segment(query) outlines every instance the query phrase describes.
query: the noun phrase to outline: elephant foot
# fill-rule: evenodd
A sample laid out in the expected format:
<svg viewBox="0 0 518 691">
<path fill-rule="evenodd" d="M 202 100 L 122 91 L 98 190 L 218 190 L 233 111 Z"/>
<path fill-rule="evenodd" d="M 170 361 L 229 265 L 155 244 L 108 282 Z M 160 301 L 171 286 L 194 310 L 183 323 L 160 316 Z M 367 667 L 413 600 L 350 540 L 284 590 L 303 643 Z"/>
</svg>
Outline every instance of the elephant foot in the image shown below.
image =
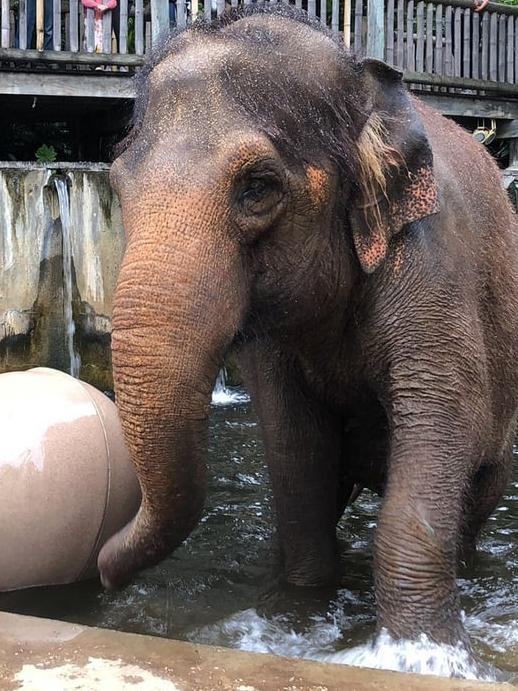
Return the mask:
<svg viewBox="0 0 518 691">
<path fill-rule="evenodd" d="M 309 588 L 316 589 L 332 587 L 338 584 L 339 580 L 337 566 L 324 569 L 318 569 L 313 567 L 309 568 L 302 568 L 284 574 L 283 580 L 286 585 L 301 588 Z"/>
<path fill-rule="evenodd" d="M 313 550 L 297 555 L 290 554 L 289 557 L 284 556 L 283 575 L 282 579 L 288 586 L 295 586 L 301 588 L 323 588 L 335 586 L 338 582 L 338 569 L 339 561 L 336 543 L 329 545 L 327 549 L 323 548 L 317 552 Z"/>
</svg>

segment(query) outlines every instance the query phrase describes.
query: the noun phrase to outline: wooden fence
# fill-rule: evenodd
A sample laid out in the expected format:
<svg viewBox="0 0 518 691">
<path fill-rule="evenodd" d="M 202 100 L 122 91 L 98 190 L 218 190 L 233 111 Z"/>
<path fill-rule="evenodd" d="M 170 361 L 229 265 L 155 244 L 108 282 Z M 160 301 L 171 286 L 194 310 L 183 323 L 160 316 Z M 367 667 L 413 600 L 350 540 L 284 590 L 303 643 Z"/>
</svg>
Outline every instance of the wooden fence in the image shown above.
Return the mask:
<svg viewBox="0 0 518 691">
<path fill-rule="evenodd" d="M 387 0 L 385 42 L 382 54 L 387 62 L 399 68 L 415 72 L 476 80 L 487 80 L 512 84 L 518 83 L 518 6 L 492 5 L 481 13 L 474 11 L 471 3 L 460 0 L 436 0 L 429 2 L 410 0 Z M 364 36 L 355 35 L 355 46 L 360 47 Z"/>
<path fill-rule="evenodd" d="M 433 84 L 463 87 L 466 81 L 480 82 L 479 87 L 518 93 L 514 85 L 518 83 L 518 7 L 490 2 L 481 13 L 476 12 L 470 0 L 299 0 L 281 0 L 291 2 L 340 35 L 346 44 L 360 54 L 377 57 L 406 72 L 410 81 Z M 107 62 L 137 66 L 159 36 L 170 29 L 170 6 L 168 0 L 118 0 L 117 11 L 105 13 L 102 19 L 102 46 L 96 46 L 94 39 L 94 11 L 83 7 L 81 0 L 0 0 L 0 57 L 19 56 L 24 51 L 34 57 L 31 47 L 42 50 L 45 38 L 45 10 L 52 10 L 52 55 L 42 53 L 44 59 L 62 62 Z M 230 7 L 252 4 L 253 0 L 176 0 L 176 22 L 181 28 L 201 15 L 209 18 L 220 15 Z M 36 19 L 32 29 L 28 24 L 28 16 Z M 31 46 L 27 39 L 35 35 Z M 260 5 L 271 0 L 257 0 Z"/>
</svg>

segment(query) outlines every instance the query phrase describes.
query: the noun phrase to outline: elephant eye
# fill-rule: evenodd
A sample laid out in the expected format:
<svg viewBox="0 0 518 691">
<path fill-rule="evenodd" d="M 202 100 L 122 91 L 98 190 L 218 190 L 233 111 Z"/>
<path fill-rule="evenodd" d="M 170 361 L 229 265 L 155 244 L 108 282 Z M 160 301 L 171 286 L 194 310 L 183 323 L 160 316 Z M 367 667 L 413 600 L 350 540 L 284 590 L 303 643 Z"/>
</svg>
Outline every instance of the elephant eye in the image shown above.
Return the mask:
<svg viewBox="0 0 518 691">
<path fill-rule="evenodd" d="M 266 214 L 280 203 L 283 197 L 283 186 L 279 176 L 274 172 L 264 171 L 248 174 L 242 181 L 239 197 L 239 202 L 242 209 L 246 214 L 258 215 L 262 215 Z"/>
<path fill-rule="evenodd" d="M 243 193 L 243 199 L 248 200 L 254 201 L 258 199 L 265 194 L 268 190 L 268 182 L 263 178 L 256 178 L 251 181 L 247 189 Z"/>
</svg>

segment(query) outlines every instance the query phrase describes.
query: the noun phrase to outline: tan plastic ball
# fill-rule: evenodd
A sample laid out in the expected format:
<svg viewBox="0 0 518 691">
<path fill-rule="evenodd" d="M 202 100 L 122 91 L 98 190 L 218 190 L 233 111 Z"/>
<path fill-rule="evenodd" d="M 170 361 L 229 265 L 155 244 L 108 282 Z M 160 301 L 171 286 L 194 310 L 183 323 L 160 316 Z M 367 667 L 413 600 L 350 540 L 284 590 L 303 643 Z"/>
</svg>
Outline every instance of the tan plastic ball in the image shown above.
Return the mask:
<svg viewBox="0 0 518 691">
<path fill-rule="evenodd" d="M 140 490 L 124 441 L 115 404 L 105 395 L 91 386 L 57 370 L 38 368 L 23 372 L 0 374 L 0 592 L 36 586 L 72 583 L 95 575 L 97 555 L 104 542 L 134 517 L 140 503 Z"/>
</svg>

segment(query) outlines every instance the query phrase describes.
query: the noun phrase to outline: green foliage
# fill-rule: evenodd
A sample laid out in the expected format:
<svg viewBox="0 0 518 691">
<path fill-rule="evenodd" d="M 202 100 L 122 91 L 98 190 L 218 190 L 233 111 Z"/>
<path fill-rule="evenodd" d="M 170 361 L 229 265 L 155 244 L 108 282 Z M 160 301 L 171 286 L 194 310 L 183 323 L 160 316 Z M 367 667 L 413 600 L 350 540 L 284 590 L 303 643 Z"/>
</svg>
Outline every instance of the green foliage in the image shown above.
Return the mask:
<svg viewBox="0 0 518 691">
<path fill-rule="evenodd" d="M 510 5 L 518 5 L 518 0 L 498 0 L 499 3 Z"/>
<path fill-rule="evenodd" d="M 57 154 L 55 149 L 52 145 L 50 146 L 43 144 L 35 152 L 37 162 L 54 162 L 57 158 Z"/>
</svg>

